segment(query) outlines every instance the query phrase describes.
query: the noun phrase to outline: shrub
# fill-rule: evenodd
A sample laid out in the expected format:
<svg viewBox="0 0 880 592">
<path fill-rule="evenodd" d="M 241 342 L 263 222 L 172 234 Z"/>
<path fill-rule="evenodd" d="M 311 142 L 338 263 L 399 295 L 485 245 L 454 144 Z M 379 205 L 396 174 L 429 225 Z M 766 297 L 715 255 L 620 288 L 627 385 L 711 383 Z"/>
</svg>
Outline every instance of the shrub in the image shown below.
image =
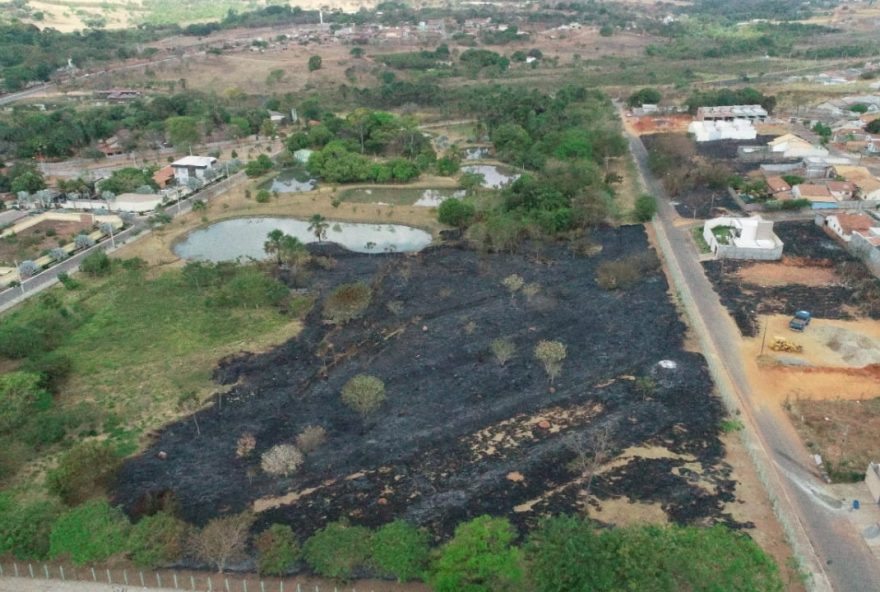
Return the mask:
<svg viewBox="0 0 880 592">
<path fill-rule="evenodd" d="M 20 506 L 9 493 L 0 493 L 0 554 L 10 553 L 19 560 L 43 560 L 48 557 L 49 549 L 49 539 L 53 523 L 58 514 L 58 505 L 45 501 L 40 501 Z"/>
<path fill-rule="evenodd" d="M 315 55 L 311 55 L 308 60 L 308 68 L 309 72 L 315 71 L 321 69 L 322 65 L 322 60 L 321 56 Z"/>
<path fill-rule="evenodd" d="M 304 460 L 302 452 L 294 446 L 289 444 L 280 444 L 271 448 L 261 456 L 261 468 L 266 472 L 273 475 L 281 475 L 286 477 L 292 473 L 296 472 L 302 464 Z"/>
<path fill-rule="evenodd" d="M 507 519 L 482 516 L 458 526 L 453 537 L 441 550 L 439 556 L 432 566 L 431 585 L 435 592 L 485 592 L 515 589 L 524 576 L 520 564 L 520 551 L 511 545 L 516 533 Z"/>
<path fill-rule="evenodd" d="M 75 248 L 82 249 L 90 247 L 95 244 L 95 240 L 89 236 L 85 234 L 80 234 L 75 236 L 74 241 Z"/>
<path fill-rule="evenodd" d="M 49 554 L 52 559 L 68 556 L 75 565 L 84 565 L 88 563 L 102 561 L 124 549 L 130 525 L 124 514 L 118 508 L 113 508 L 104 500 L 94 500 L 77 507 L 60 516 L 53 526 L 50 536 L 50 547 Z"/>
<path fill-rule="evenodd" d="M 651 195 L 643 194 L 636 199 L 634 210 L 634 215 L 637 221 L 642 222 L 648 222 L 653 218 L 657 210 L 657 206 L 655 198 Z"/>
<path fill-rule="evenodd" d="M 0 374 L 0 432 L 8 432 L 22 425 L 37 411 L 46 409 L 52 404 L 51 396 L 42 386 L 42 377 L 38 374 L 32 372 L 15 371 Z"/>
<path fill-rule="evenodd" d="M 129 535 L 127 549 L 133 562 L 140 567 L 149 568 L 155 568 L 172 563 L 182 557 L 185 551 L 185 545 L 189 531 L 189 526 L 181 520 L 166 512 L 159 512 L 153 515 L 144 517 L 133 526 Z"/>
<path fill-rule="evenodd" d="M 516 352 L 516 347 L 512 340 L 508 338 L 497 338 L 492 341 L 490 345 L 492 352 L 500 366 L 505 366 L 508 361 L 513 358 Z"/>
<path fill-rule="evenodd" d="M 74 505 L 82 502 L 99 493 L 109 484 L 120 464 L 120 460 L 107 444 L 92 441 L 79 444 L 63 455 L 57 467 L 49 471 L 47 477 L 47 485 L 50 492 L 60 497 L 65 504 Z"/>
<path fill-rule="evenodd" d="M 79 282 L 70 277 L 66 272 L 60 272 L 56 277 L 66 290 L 74 290 L 80 286 Z"/>
<path fill-rule="evenodd" d="M 659 262 L 653 253 L 643 253 L 612 261 L 604 262 L 598 266 L 596 277 L 597 284 L 605 290 L 628 289 L 640 281 L 648 273 L 655 270 L 659 267 Z"/>
<path fill-rule="evenodd" d="M 326 430 L 320 426 L 307 426 L 296 438 L 296 446 L 304 453 L 308 453 L 319 447 L 326 439 Z"/>
<path fill-rule="evenodd" d="M 424 578 L 429 557 L 428 533 L 402 520 L 396 520 L 383 526 L 374 533 L 371 540 L 372 558 L 374 565 L 385 574 L 394 575 L 400 582 Z"/>
<path fill-rule="evenodd" d="M 376 410 L 384 401 L 386 397 L 384 383 L 379 379 L 373 376 L 361 374 L 352 377 L 344 386 L 342 390 L 342 401 L 361 415 L 365 416 Z"/>
<path fill-rule="evenodd" d="M 80 270 L 83 272 L 93 276 L 103 276 L 109 274 L 111 270 L 111 262 L 105 251 L 97 251 L 90 254 L 83 259 L 80 265 Z"/>
<path fill-rule="evenodd" d="M 471 224 L 475 214 L 475 209 L 473 205 L 456 198 L 448 198 L 441 203 L 438 209 L 438 219 L 441 223 L 461 228 L 465 228 Z"/>
<path fill-rule="evenodd" d="M 260 189 L 257 193 L 255 198 L 256 202 L 261 203 L 267 203 L 270 201 L 271 195 L 268 190 Z"/>
<path fill-rule="evenodd" d="M 324 529 L 318 531 L 307 540 L 303 548 L 305 561 L 317 574 L 327 577 L 348 579 L 352 577 L 356 569 L 366 565 L 370 559 L 371 533 L 366 527 L 352 526 L 338 522 L 328 524 Z"/>
<path fill-rule="evenodd" d="M 255 267 L 245 266 L 237 268 L 233 276 L 225 280 L 216 296 L 214 302 L 221 306 L 251 308 L 260 308 L 270 306 L 280 306 L 289 296 L 290 292 L 281 282 L 267 275 Z"/>
<path fill-rule="evenodd" d="M 256 445 L 256 440 L 253 434 L 246 432 L 241 435 L 237 441 L 236 448 L 236 456 L 239 458 L 243 458 L 249 456 L 253 451 Z"/>
<path fill-rule="evenodd" d="M 60 386 L 70 373 L 72 369 L 72 363 L 69 357 L 56 351 L 52 351 L 41 355 L 34 355 L 25 360 L 21 367 L 22 370 L 28 372 L 36 374 L 40 376 L 40 384 L 45 388 L 52 392 L 58 392 Z"/>
<path fill-rule="evenodd" d="M 371 302 L 372 291 L 368 285 L 362 282 L 355 282 L 341 285 L 334 289 L 326 299 L 323 306 L 324 317 L 338 324 L 343 324 L 362 315 Z"/>
<path fill-rule="evenodd" d="M 255 537 L 254 545 L 258 553 L 258 570 L 261 575 L 283 576 L 290 570 L 301 555 L 301 551 L 290 525 L 274 524 Z"/>
<path fill-rule="evenodd" d="M 502 279 L 502 284 L 512 295 L 523 287 L 525 282 L 522 277 L 517 274 L 512 274 Z"/>
<path fill-rule="evenodd" d="M 567 355 L 566 346 L 562 343 L 558 341 L 541 340 L 535 347 L 535 356 L 543 365 L 550 381 L 552 384 L 561 371 L 562 363 Z"/>
</svg>

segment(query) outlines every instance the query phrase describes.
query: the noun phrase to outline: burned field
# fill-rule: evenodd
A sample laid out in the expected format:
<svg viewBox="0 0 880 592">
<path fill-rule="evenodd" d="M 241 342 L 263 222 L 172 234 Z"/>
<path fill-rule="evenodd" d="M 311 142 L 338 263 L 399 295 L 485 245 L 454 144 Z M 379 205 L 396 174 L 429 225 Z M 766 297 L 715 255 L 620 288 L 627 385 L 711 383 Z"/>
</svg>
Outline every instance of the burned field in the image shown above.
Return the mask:
<svg viewBox="0 0 880 592">
<path fill-rule="evenodd" d="M 810 221 L 777 222 L 773 228 L 784 244 L 783 265 L 800 268 L 805 276 L 816 270 L 831 273 L 835 279 L 824 285 L 795 282 L 779 285 L 766 285 L 752 282 L 745 278 L 747 270 L 767 263 L 752 261 L 726 260 L 711 260 L 703 263 L 705 271 L 720 297 L 721 302 L 728 310 L 744 336 L 752 337 L 758 334 L 758 315 L 782 314 L 789 315 L 800 309 L 806 309 L 819 318 L 847 320 L 864 316 L 876 319 L 880 317 L 880 281 L 870 275 L 864 264 L 846 251 L 818 226 Z"/>
<path fill-rule="evenodd" d="M 668 295 L 666 281 L 660 269 L 645 272 L 629 290 L 602 290 L 595 281 L 599 265 L 650 250 L 642 227 L 597 230 L 592 237 L 603 249 L 592 256 L 575 255 L 565 246 L 533 247 L 522 253 L 484 255 L 454 244 L 433 247 L 415 255 L 363 255 L 336 251 L 334 269 L 313 272 L 312 290 L 320 294 L 300 336 L 268 353 L 227 360 L 216 370 L 217 381 L 234 386 L 197 414 L 200 436 L 191 418 L 166 427 L 142 455 L 129 460 L 121 471 L 113 499 L 137 516 L 172 498 L 184 519 L 200 525 L 221 514 L 254 508 L 261 523 L 286 522 L 303 538 L 338 518 L 373 527 L 400 517 L 429 528 L 438 539 L 449 536 L 457 523 L 482 514 L 507 515 L 523 530 L 544 514 L 583 511 L 584 474 L 571 469 L 571 460 L 596 454 L 596 435 L 607 435 L 605 462 L 594 473 L 591 502 L 596 507 L 616 499 L 660 505 L 670 521 L 692 524 L 720 522 L 742 527 L 723 510 L 735 487 L 718 432 L 723 409 L 716 399 L 703 357 L 682 349 L 684 328 Z M 323 426 L 327 441 L 307 455 L 300 470 L 286 479 L 261 472 L 259 455 L 278 443 L 291 443 L 304 426 Z M 372 287 L 372 301 L 362 317 L 338 327 L 322 319 L 322 301 L 335 285 L 362 280 Z M 384 381 L 388 400 L 364 419 L 342 403 L 339 391 L 353 375 L 366 373 Z M 563 341 L 568 352 L 553 388 L 533 352 L 543 339 Z M 516 343 L 516 354 L 503 367 L 493 356 L 490 343 L 504 337 Z M 236 441 L 245 431 L 255 435 L 255 453 L 242 459 L 236 455 Z M 540 287 L 527 292 L 509 290 L 501 282 L 513 273 Z M 594 442 L 580 450 L 573 442 Z"/>
</svg>

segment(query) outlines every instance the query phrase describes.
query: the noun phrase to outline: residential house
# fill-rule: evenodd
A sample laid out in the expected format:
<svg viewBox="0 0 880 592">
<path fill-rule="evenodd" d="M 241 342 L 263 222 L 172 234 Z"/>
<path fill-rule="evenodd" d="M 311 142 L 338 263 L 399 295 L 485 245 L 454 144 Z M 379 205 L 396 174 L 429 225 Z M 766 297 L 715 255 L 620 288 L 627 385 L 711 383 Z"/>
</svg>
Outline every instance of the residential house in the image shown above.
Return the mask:
<svg viewBox="0 0 880 592">
<path fill-rule="evenodd" d="M 827 156 L 829 153 L 827 149 L 812 144 L 808 141 L 794 134 L 786 134 L 776 138 L 768 143 L 768 147 L 772 153 L 791 159 L 821 156 Z"/>
<path fill-rule="evenodd" d="M 853 200 L 856 195 L 856 188 L 854 184 L 844 181 L 833 181 L 827 181 L 826 186 L 834 198 L 840 201 Z"/>
<path fill-rule="evenodd" d="M 870 234 L 871 229 L 876 227 L 877 223 L 871 216 L 863 213 L 843 213 L 825 216 L 824 220 L 824 224 L 842 240 L 847 243 L 851 241 L 854 232 L 859 232 L 865 234 Z"/>
<path fill-rule="evenodd" d="M 698 108 L 696 119 L 699 121 L 727 121 L 731 122 L 740 119 L 745 119 L 751 121 L 765 121 L 768 117 L 767 111 L 759 105 L 737 105 L 735 106 L 724 106 L 702 107 Z"/>
<path fill-rule="evenodd" d="M 703 237 L 717 259 L 728 258 L 754 260 L 777 260 L 781 258 L 784 244 L 773 231 L 773 221 L 764 220 L 759 216 L 745 218 L 721 217 L 708 220 L 704 223 Z"/>
<path fill-rule="evenodd" d="M 766 178 L 766 183 L 771 194 L 775 195 L 780 193 L 787 192 L 791 190 L 791 186 L 780 176 L 771 176 Z"/>
<path fill-rule="evenodd" d="M 105 157 L 120 155 L 126 152 L 121 145 L 118 137 L 114 135 L 98 143 L 96 147 Z"/>
<path fill-rule="evenodd" d="M 751 140 L 757 138 L 757 132 L 751 120 L 744 119 L 729 120 L 716 120 L 694 121 L 689 124 L 688 132 L 694 135 L 696 142 L 706 142 L 722 140 Z"/>
<path fill-rule="evenodd" d="M 803 158 L 803 163 L 804 175 L 808 178 L 825 178 L 833 175 L 834 166 L 853 165 L 853 159 L 846 157 L 818 156 L 811 156 Z"/>
<path fill-rule="evenodd" d="M 855 166 L 839 165 L 832 168 L 835 176 L 840 177 L 851 183 L 857 188 L 858 198 L 865 200 L 876 200 L 880 201 L 880 179 L 877 179 L 865 166 Z"/>
<path fill-rule="evenodd" d="M 270 122 L 278 126 L 286 122 L 286 116 L 282 113 L 276 111 L 268 110 Z"/>
<path fill-rule="evenodd" d="M 792 188 L 792 196 L 796 199 L 805 199 L 810 201 L 812 209 L 832 209 L 838 207 L 838 200 L 832 195 L 830 191 L 825 185 L 810 183 L 806 183 L 797 185 Z"/>
<path fill-rule="evenodd" d="M 173 167 L 170 165 L 166 165 L 155 172 L 152 176 L 153 181 L 157 184 L 160 189 L 163 189 L 167 187 L 175 177 Z"/>
<path fill-rule="evenodd" d="M 204 181 L 206 177 L 206 172 L 210 170 L 214 170 L 218 162 L 216 158 L 208 156 L 194 156 L 190 155 L 180 159 L 170 164 L 173 170 L 174 177 L 179 185 L 185 185 L 189 178 L 195 178 Z"/>
</svg>

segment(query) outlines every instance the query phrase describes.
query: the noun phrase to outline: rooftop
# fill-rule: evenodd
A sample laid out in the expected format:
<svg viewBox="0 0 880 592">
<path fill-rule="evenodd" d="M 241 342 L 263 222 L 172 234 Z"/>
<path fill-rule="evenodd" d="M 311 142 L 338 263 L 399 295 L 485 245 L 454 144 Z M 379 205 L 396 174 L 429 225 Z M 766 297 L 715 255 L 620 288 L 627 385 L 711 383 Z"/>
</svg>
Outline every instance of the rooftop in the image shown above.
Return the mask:
<svg viewBox="0 0 880 592">
<path fill-rule="evenodd" d="M 766 181 L 767 185 L 771 191 L 771 192 L 776 193 L 787 191 L 791 189 L 790 185 L 781 177 L 777 176 L 767 177 Z"/>
<path fill-rule="evenodd" d="M 173 167 L 187 167 L 206 168 L 211 166 L 217 162 L 216 158 L 208 156 L 194 156 L 190 155 L 175 161 L 170 165 Z"/>
<path fill-rule="evenodd" d="M 827 186 L 823 185 L 809 183 L 805 183 L 796 186 L 798 193 L 804 198 L 810 199 L 825 198 L 829 198 L 830 201 L 834 201 L 833 197 Z"/>
<path fill-rule="evenodd" d="M 845 234 L 850 234 L 854 231 L 862 231 L 866 232 L 877 224 L 875 222 L 871 217 L 864 214 L 838 214 L 836 217 L 839 225 Z"/>
</svg>

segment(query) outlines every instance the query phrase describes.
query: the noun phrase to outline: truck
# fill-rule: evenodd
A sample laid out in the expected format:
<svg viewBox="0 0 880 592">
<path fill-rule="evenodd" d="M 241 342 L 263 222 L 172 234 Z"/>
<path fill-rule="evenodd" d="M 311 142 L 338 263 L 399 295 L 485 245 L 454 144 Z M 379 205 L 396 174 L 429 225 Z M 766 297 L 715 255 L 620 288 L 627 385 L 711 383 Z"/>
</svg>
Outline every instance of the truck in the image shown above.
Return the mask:
<svg viewBox="0 0 880 592">
<path fill-rule="evenodd" d="M 803 332 L 810 323 L 811 319 L 811 312 L 803 310 L 797 310 L 789 323 L 790 329 L 799 332 Z"/>
</svg>

